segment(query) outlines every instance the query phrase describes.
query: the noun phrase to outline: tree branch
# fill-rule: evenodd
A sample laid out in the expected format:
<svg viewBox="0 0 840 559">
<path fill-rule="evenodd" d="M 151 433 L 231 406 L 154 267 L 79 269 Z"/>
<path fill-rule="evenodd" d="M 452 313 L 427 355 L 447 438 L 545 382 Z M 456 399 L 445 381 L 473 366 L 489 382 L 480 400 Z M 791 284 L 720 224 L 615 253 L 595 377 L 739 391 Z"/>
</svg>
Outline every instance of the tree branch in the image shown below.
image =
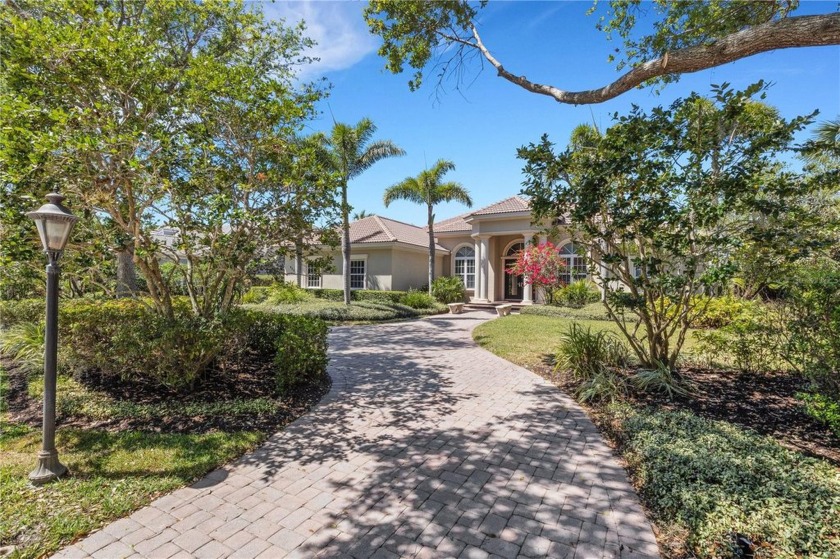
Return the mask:
<svg viewBox="0 0 840 559">
<path fill-rule="evenodd" d="M 612 99 L 654 78 L 675 74 L 690 73 L 718 66 L 763 52 L 785 48 L 836 45 L 840 44 L 840 12 L 828 14 L 791 17 L 758 25 L 733 33 L 710 44 L 689 47 L 666 53 L 663 57 L 643 63 L 626 73 L 613 83 L 597 89 L 576 92 L 563 90 L 553 86 L 530 81 L 524 76 L 518 76 L 509 71 L 491 54 L 482 41 L 474 24 L 471 30 L 476 43 L 460 40 L 456 42 L 477 48 L 492 66 L 496 68 L 499 76 L 531 92 L 548 96 L 561 103 L 574 104 L 596 104 Z"/>
</svg>

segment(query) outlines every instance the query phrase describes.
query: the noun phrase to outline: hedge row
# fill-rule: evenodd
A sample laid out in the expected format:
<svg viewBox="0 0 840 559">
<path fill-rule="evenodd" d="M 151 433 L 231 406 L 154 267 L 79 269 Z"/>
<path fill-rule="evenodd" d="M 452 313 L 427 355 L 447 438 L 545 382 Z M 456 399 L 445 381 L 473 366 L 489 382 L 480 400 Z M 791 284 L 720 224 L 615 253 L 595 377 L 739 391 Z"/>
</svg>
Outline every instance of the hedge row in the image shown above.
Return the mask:
<svg viewBox="0 0 840 559">
<path fill-rule="evenodd" d="M 66 372 L 82 374 L 92 372 L 132 382 L 149 382 L 177 391 L 189 391 L 209 368 L 229 369 L 243 365 L 270 368 L 275 376 L 278 390 L 282 392 L 296 385 L 315 381 L 325 374 L 327 359 L 327 324 L 316 317 L 283 315 L 251 309 L 235 309 L 211 320 L 193 316 L 186 304 L 177 304 L 175 320 L 162 317 L 141 301 L 130 299 L 99 301 L 81 299 L 61 301 L 59 327 L 61 365 Z M 1 306 L 3 327 L 41 319 L 43 308 L 36 315 L 34 302 L 18 301 L 13 304 L 5 303 Z"/>
</svg>

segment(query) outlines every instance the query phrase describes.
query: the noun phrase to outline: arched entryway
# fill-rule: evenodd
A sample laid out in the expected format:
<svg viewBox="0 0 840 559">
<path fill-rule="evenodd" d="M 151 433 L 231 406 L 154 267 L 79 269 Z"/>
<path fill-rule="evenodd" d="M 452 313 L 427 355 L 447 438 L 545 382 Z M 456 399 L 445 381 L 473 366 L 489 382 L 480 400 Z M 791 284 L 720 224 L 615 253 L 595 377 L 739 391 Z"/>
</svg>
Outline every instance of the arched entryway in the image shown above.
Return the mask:
<svg viewBox="0 0 840 559">
<path fill-rule="evenodd" d="M 503 290 L 503 299 L 509 301 L 522 301 L 525 287 L 522 275 L 509 273 L 509 270 L 514 266 L 519 254 L 525 247 L 524 241 L 512 241 L 506 248 L 503 254 L 503 267 L 504 271 Z"/>
</svg>

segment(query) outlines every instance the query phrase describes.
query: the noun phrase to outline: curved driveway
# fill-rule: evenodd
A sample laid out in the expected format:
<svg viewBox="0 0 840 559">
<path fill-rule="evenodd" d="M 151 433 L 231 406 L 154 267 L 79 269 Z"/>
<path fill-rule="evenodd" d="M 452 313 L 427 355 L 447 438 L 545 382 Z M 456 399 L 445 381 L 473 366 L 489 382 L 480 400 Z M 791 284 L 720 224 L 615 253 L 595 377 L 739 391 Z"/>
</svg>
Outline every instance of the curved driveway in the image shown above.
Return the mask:
<svg viewBox="0 0 840 559">
<path fill-rule="evenodd" d="M 487 557 L 658 557 L 654 536 L 625 473 L 586 416 L 573 401 L 543 379 L 474 345 L 470 332 L 490 314 L 476 312 L 387 325 L 334 328 L 330 335 L 332 390 L 314 410 L 229 467 L 215 471 L 193 486 L 181 489 L 61 551 L 59 557 L 139 557 Z"/>
</svg>

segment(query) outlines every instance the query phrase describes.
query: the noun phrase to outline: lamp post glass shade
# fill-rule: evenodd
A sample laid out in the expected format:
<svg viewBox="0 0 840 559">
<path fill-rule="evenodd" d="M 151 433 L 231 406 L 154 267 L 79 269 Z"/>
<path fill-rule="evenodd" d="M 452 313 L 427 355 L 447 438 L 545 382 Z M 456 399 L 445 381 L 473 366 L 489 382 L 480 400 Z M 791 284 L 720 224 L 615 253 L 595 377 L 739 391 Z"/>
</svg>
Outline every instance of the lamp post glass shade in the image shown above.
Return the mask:
<svg viewBox="0 0 840 559">
<path fill-rule="evenodd" d="M 60 203 L 66 198 L 55 191 L 47 195 L 48 202 L 36 211 L 27 213 L 27 216 L 35 222 L 44 250 L 48 252 L 59 252 L 63 250 L 69 238 L 78 217 L 74 215 Z"/>
</svg>

